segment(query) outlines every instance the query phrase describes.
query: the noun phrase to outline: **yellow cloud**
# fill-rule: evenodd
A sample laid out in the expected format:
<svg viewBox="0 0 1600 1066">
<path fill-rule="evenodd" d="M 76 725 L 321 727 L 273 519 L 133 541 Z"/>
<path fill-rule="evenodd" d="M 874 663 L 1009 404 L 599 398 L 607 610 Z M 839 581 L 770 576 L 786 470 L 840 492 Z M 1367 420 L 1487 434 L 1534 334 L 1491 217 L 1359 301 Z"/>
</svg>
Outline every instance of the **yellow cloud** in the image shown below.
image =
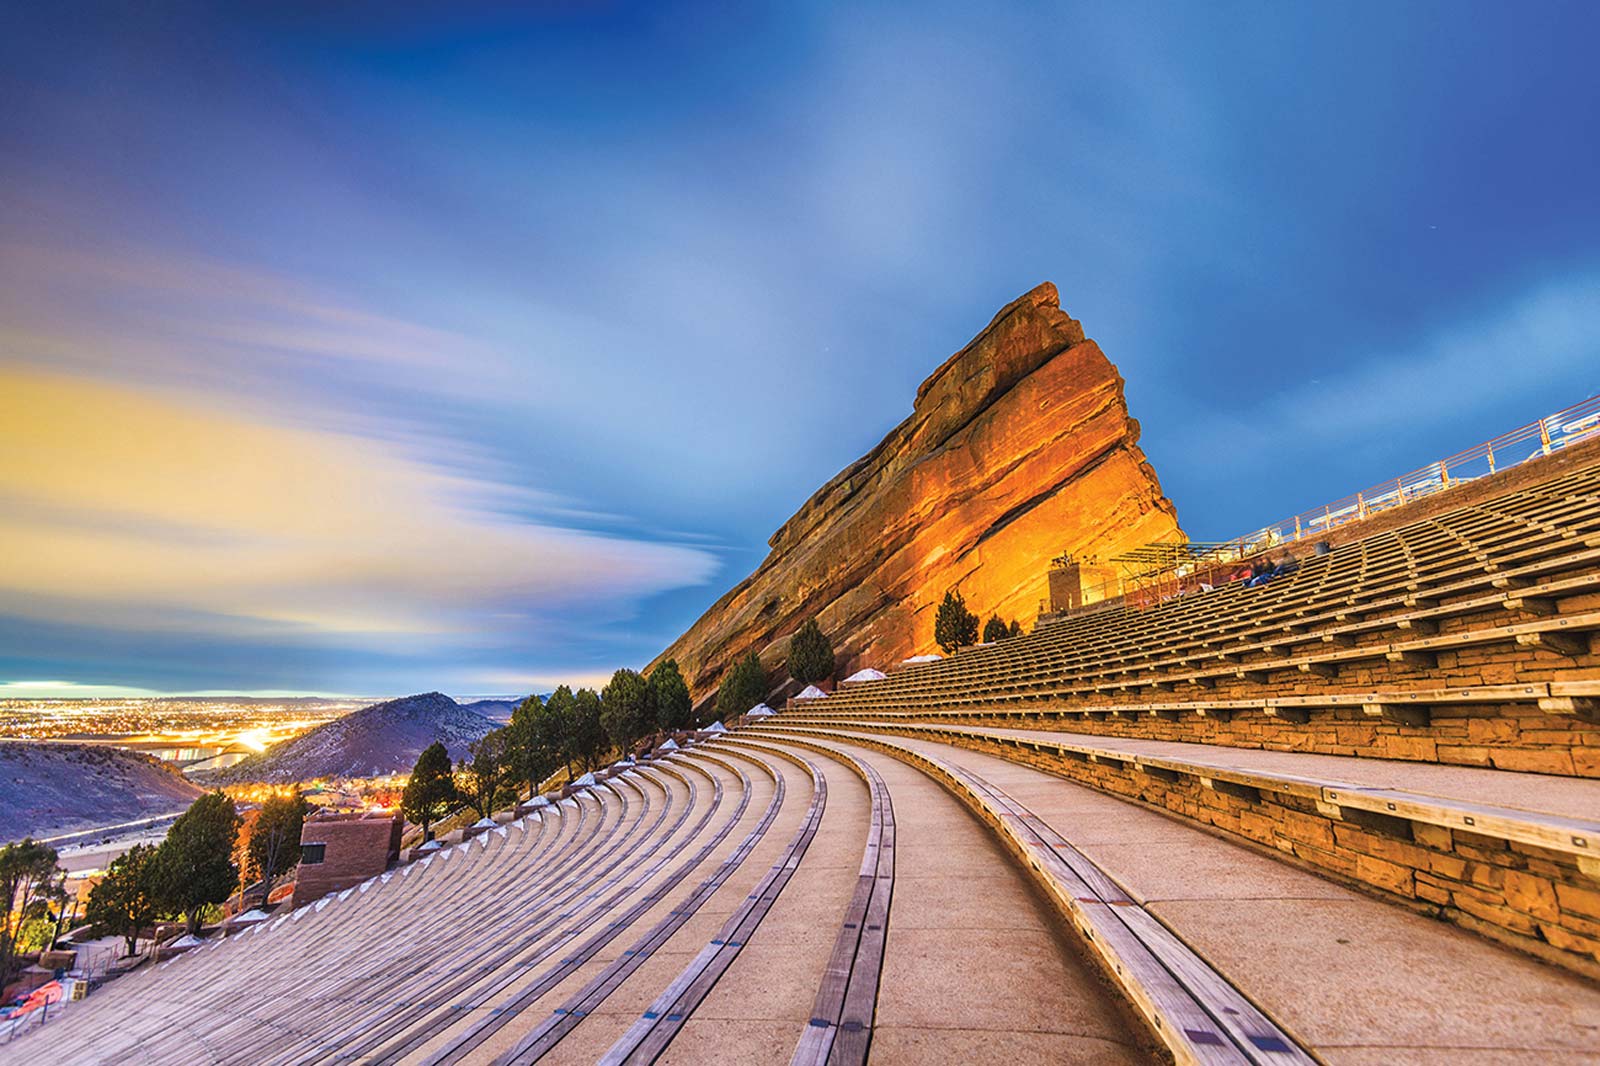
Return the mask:
<svg viewBox="0 0 1600 1066">
<path fill-rule="evenodd" d="M 142 389 L 33 369 L 0 368 L 0 559 L 0 612 L 76 623 L 371 635 L 467 635 L 484 627 L 490 614 L 585 603 L 621 602 L 706 579 L 713 561 L 702 551 L 534 524 L 488 508 L 516 491 L 434 469 L 370 438 L 276 423 L 209 395 Z"/>
</svg>

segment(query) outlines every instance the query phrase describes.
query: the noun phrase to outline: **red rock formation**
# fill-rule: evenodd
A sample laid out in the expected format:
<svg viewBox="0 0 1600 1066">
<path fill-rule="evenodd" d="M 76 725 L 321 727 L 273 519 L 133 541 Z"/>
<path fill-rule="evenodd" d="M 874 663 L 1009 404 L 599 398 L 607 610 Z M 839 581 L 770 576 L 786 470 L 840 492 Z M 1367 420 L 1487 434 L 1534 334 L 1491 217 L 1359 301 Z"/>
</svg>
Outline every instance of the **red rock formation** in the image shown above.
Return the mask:
<svg viewBox="0 0 1600 1066">
<path fill-rule="evenodd" d="M 1055 286 L 1046 282 L 1004 308 L 981 334 L 937 369 L 918 389 L 913 413 L 868 454 L 832 479 L 771 537 L 771 553 L 756 571 L 719 600 L 664 654 L 676 658 L 697 700 L 712 694 L 723 670 L 754 646 L 775 673 L 785 653 L 788 636 L 812 613 L 835 643 L 842 675 L 863 666 L 891 667 L 907 656 L 934 650 L 933 615 L 946 590 L 959 588 L 973 611 L 1031 624 L 1046 593 L 1048 563 L 1060 553 L 1104 558 L 1133 545 L 1182 538 L 1175 513 L 1138 445 L 1139 424 L 1128 416 L 1120 375 L 1078 323 L 1061 311 Z"/>
</svg>

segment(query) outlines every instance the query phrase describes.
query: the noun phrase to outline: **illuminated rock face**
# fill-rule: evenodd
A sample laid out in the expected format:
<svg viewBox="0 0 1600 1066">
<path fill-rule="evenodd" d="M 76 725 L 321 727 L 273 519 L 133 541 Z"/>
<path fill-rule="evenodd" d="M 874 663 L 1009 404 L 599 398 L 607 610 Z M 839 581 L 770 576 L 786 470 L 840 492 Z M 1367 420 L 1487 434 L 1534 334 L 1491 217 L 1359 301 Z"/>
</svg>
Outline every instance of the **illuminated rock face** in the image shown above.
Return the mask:
<svg viewBox="0 0 1600 1066">
<path fill-rule="evenodd" d="M 1001 310 L 988 327 L 921 384 L 912 414 L 868 454 L 832 479 L 771 537 L 771 553 L 757 570 L 711 607 L 664 655 L 676 658 L 698 701 L 712 693 L 723 669 L 754 646 L 777 678 L 789 635 L 812 613 L 838 649 L 839 677 L 865 665 L 886 668 L 911 655 L 933 651 L 933 616 L 947 589 L 959 588 L 974 612 L 1032 623 L 1046 594 L 1048 561 L 1062 553 L 1103 558 L 1133 545 L 1181 538 L 1174 506 L 1162 494 L 1155 474 L 1138 446 L 1139 424 L 1128 416 L 1120 374 L 1076 322 L 1060 310 L 1056 288 L 1047 282 Z"/>
</svg>

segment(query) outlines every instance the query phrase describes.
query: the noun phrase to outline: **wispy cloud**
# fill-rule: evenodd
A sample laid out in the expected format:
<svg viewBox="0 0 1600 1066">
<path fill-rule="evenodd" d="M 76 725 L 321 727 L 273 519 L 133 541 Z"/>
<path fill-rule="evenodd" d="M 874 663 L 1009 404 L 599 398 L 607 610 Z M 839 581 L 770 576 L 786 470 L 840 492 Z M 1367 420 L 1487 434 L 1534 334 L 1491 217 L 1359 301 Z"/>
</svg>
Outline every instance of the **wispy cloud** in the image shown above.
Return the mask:
<svg viewBox="0 0 1600 1066">
<path fill-rule="evenodd" d="M 592 617 L 623 617 L 642 598 L 706 580 L 716 561 L 699 548 L 608 536 L 510 517 L 495 506 L 516 490 L 430 468 L 371 440 L 229 413 L 226 397 L 138 389 L 42 371 L 0 370 L 0 444 L 10 459 L 0 470 L 0 496 L 14 502 L 0 514 L 0 554 L 12 562 L 0 576 L 0 612 L 58 622 L 351 641 L 470 643 L 539 618 L 580 610 Z"/>
<path fill-rule="evenodd" d="M 1181 426 L 1167 428 L 1173 458 L 1164 471 L 1244 497 L 1242 487 L 1277 494 L 1282 513 L 1318 504 L 1318 471 L 1333 475 L 1323 491 L 1330 499 L 1417 467 L 1600 392 L 1600 269 L 1581 269 L 1560 273 L 1469 313 L 1436 323 L 1396 347 L 1363 351 L 1336 351 L 1337 337 L 1308 339 L 1292 365 L 1306 380 L 1280 388 L 1273 372 L 1241 378 L 1241 403 L 1227 411 L 1193 411 Z M 1282 516 L 1237 507 L 1240 528 Z M 1432 452 L 1415 452 L 1412 442 L 1440 442 Z M 1231 530 L 1209 529 L 1190 533 L 1226 536 Z M 1493 412 L 1516 411 L 1510 418 Z"/>
</svg>

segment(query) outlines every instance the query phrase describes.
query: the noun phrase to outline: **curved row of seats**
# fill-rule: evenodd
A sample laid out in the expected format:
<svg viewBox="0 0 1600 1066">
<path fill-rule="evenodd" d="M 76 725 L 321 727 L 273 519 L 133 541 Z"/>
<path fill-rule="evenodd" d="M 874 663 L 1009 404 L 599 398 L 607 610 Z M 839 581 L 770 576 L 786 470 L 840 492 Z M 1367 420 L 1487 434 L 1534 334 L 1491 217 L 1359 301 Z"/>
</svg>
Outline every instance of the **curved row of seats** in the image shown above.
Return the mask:
<svg viewBox="0 0 1600 1066">
<path fill-rule="evenodd" d="M 898 671 L 885 680 L 847 686 L 830 698 L 794 704 L 808 715 L 899 715 L 950 722 L 1002 721 L 1105 734 L 1454 763 L 1600 778 L 1600 660 L 1591 649 L 1600 621 L 1600 465 L 1595 464 L 1356 540 L 1303 560 L 1295 573 L 1252 590 L 1238 583 L 1170 600 L 1145 610 L 1116 608 L 1040 625 L 1032 634 L 960 652 L 951 658 Z"/>
<path fill-rule="evenodd" d="M 454 1062 L 1149 1062 L 1161 1053 L 1192 1063 L 1405 1062 L 1585 1059 L 1600 1015 L 1600 987 L 1578 975 L 1336 884 L 1325 876 L 1159 814 L 1104 785 L 1033 761 L 1063 739 L 1059 733 L 841 720 L 804 723 L 786 715 L 636 766 L 425 859 L 107 988 L 46 1027 L 0 1049 L 0 1061 L 199 1063 Z M 1235 771 L 1218 749 L 1193 745 L 1189 764 L 1167 746 L 1124 744 L 1080 763 L 1168 787 L 1205 787 L 1240 805 L 1309 786 L 1308 763 Z M 1584 802 L 1593 783 L 1569 778 L 1532 813 L 1507 805 L 1514 775 L 1450 767 L 1408 767 L 1434 775 L 1420 784 L 1438 792 L 1459 774 L 1490 775 L 1475 805 L 1458 802 L 1454 812 L 1519 846 Z M 1386 828 L 1363 818 L 1424 819 L 1450 803 L 1366 777 L 1331 795 L 1352 829 Z M 1267 752 L 1278 760 L 1332 759 Z"/>
<path fill-rule="evenodd" d="M 742 891 L 747 861 L 777 820 L 799 817 L 784 797 L 791 778 L 776 761 L 744 753 L 729 755 L 692 752 L 655 760 L 351 889 L 113 984 L 47 1027 L 0 1049 L 0 1059 L 45 1052 L 51 1061 L 241 1062 L 456 1061 L 486 1047 L 495 1030 L 485 1019 L 515 1020 L 545 992 L 558 994 L 657 916 L 681 925 L 724 886 Z M 551 1008 L 521 1022 L 526 1031 Z"/>
</svg>

